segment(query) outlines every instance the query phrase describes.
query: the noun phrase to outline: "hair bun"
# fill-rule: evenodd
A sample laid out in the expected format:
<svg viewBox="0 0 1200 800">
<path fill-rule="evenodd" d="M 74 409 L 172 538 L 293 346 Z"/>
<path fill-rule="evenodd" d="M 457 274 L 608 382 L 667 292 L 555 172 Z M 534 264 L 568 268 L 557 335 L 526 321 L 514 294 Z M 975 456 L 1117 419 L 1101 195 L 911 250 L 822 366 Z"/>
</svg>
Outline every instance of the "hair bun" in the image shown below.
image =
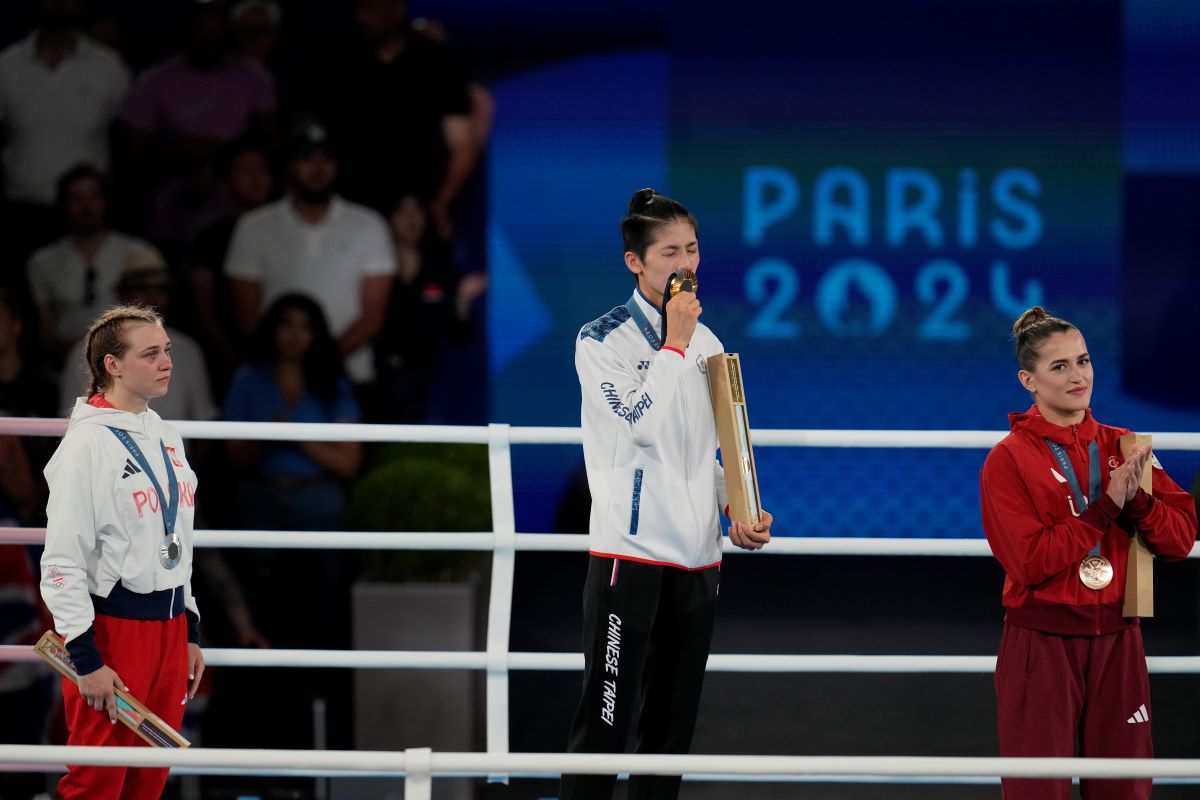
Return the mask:
<svg viewBox="0 0 1200 800">
<path fill-rule="evenodd" d="M 646 187 L 635 192 L 630 201 L 628 207 L 628 213 L 632 215 L 644 211 L 647 205 L 651 203 L 658 194 L 653 188 Z"/>
<path fill-rule="evenodd" d="M 1027 328 L 1041 321 L 1050 318 L 1048 313 L 1042 306 L 1033 306 L 1027 310 L 1014 322 L 1013 329 L 1013 333 L 1018 335 Z"/>
</svg>

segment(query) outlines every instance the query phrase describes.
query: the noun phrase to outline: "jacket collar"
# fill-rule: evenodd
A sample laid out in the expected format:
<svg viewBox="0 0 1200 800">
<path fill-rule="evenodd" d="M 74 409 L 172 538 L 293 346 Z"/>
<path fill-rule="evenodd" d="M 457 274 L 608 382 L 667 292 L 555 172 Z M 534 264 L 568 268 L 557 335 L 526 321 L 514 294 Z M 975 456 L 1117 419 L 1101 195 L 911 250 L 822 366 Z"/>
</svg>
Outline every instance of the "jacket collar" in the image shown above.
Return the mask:
<svg viewBox="0 0 1200 800">
<path fill-rule="evenodd" d="M 1041 415 L 1040 411 L 1034 403 L 1026 412 L 1013 412 L 1009 414 L 1010 429 L 1014 432 L 1024 430 L 1040 438 L 1046 438 L 1060 445 L 1069 445 L 1078 440 L 1090 441 L 1096 438 L 1099 426 L 1093 417 L 1089 409 L 1085 410 L 1083 421 L 1075 425 L 1063 426 L 1051 422 Z"/>
<path fill-rule="evenodd" d="M 640 306 L 648 321 L 652 323 L 657 329 L 661 320 L 661 310 L 644 295 L 638 286 L 633 294 L 633 299 Z"/>
</svg>

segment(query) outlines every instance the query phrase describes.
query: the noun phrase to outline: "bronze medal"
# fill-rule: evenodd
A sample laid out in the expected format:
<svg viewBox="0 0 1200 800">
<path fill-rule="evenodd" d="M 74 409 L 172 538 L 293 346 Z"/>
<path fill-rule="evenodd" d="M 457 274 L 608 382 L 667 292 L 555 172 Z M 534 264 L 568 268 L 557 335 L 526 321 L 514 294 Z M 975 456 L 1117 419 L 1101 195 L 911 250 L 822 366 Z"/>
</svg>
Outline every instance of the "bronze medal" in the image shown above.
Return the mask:
<svg viewBox="0 0 1200 800">
<path fill-rule="evenodd" d="M 1100 590 L 1106 587 L 1113 581 L 1113 569 L 1111 563 L 1101 555 L 1089 555 L 1080 562 L 1079 569 L 1079 576 L 1082 583 L 1089 588 L 1095 590 Z"/>
</svg>

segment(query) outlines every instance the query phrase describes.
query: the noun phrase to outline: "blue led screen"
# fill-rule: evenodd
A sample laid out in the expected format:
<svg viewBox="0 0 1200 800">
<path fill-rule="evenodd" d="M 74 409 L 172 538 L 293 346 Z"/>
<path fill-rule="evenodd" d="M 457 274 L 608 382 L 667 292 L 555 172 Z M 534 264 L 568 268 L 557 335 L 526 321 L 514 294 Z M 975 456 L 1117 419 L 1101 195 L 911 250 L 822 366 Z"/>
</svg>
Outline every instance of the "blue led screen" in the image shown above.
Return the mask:
<svg viewBox="0 0 1200 800">
<path fill-rule="evenodd" d="M 1200 163 L 1199 105 L 1178 108 L 1196 89 L 1177 72 L 1200 61 L 1199 11 L 1114 2 L 875 3 L 783 4 L 751 0 L 736 7 L 705 3 L 631 8 L 595 12 L 597 34 L 577 53 L 546 45 L 555 24 L 528 4 L 538 50 L 488 82 L 498 110 L 488 156 L 488 222 L 490 419 L 518 425 L 579 425 L 579 390 L 572 363 L 578 327 L 626 300 L 634 284 L 622 261 L 618 222 L 634 189 L 650 185 L 683 201 L 700 221 L 702 318 L 742 360 L 751 421 L 754 428 L 1003 429 L 1007 413 L 1030 404 L 1018 381 L 1009 333 L 1014 317 L 1035 302 L 1081 326 L 1097 366 L 1093 408 L 1098 419 L 1144 431 L 1200 430 L 1197 378 L 1166 379 L 1154 363 L 1166 324 L 1197 324 L 1170 304 L 1196 297 L 1193 239 L 1165 239 L 1160 226 L 1184 200 L 1160 209 L 1156 197 L 1200 198 L 1191 188 Z M 984 450 L 854 450 L 762 447 L 756 452 L 764 505 L 779 518 L 779 535 L 980 537 L 977 481 Z M 580 478 L 578 448 L 533 446 L 516 451 L 519 530 L 584 529 L 562 502 Z M 1179 481 L 1189 485 L 1199 465 L 1194 453 L 1159 454 Z M 504 21 L 475 19 L 474 26 L 518 30 L 521 4 Z M 575 25 L 587 27 L 587 10 L 575 9 Z M 1195 210 L 1173 223 L 1185 231 Z"/>
</svg>

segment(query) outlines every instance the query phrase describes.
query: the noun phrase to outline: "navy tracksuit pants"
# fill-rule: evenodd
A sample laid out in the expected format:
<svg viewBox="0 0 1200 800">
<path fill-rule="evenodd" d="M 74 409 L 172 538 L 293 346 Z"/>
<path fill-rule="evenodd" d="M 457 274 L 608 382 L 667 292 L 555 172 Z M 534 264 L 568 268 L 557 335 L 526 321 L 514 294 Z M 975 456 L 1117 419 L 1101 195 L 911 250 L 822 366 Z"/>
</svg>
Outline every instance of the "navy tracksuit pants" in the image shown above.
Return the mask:
<svg viewBox="0 0 1200 800">
<path fill-rule="evenodd" d="M 592 555 L 584 588 L 584 688 L 569 737 L 568 753 L 624 753 L 632 726 L 636 726 L 636 753 L 685 754 L 690 749 L 712 635 L 719 581 L 719 568 L 690 571 L 673 567 Z M 611 800 L 617 776 L 563 775 L 560 800 Z M 633 776 L 630 780 L 628 800 L 673 800 L 678 796 L 681 776 Z"/>
</svg>

